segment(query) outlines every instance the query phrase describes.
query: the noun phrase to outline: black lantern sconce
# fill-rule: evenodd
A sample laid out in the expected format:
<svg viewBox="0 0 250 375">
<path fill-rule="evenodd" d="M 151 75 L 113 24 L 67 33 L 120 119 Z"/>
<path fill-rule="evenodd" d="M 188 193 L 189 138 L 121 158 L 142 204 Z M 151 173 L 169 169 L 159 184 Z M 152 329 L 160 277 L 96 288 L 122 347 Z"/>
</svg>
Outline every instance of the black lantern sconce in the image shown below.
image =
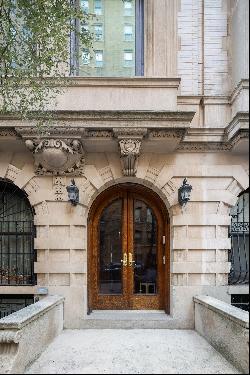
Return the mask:
<svg viewBox="0 0 250 375">
<path fill-rule="evenodd" d="M 182 207 L 186 206 L 186 205 L 190 200 L 191 193 L 193 188 L 192 187 L 187 181 L 187 178 L 185 178 L 183 182 L 183 185 L 179 188 L 178 193 L 178 197 L 179 203 Z"/>
<path fill-rule="evenodd" d="M 70 182 L 72 183 L 68 186 L 67 187 L 68 196 L 69 200 L 73 206 L 77 206 L 79 203 L 79 191 L 78 187 L 77 187 L 74 179 Z"/>
</svg>

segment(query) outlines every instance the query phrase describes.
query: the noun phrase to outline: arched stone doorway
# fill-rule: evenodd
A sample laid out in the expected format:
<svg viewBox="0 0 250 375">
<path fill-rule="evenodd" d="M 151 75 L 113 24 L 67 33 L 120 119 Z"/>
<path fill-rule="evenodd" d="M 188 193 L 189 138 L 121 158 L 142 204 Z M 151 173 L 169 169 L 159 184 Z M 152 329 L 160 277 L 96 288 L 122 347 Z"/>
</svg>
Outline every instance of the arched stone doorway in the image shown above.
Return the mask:
<svg viewBox="0 0 250 375">
<path fill-rule="evenodd" d="M 169 314 L 170 264 L 170 241 L 169 218 L 166 208 L 159 196 L 148 188 L 136 184 L 128 183 L 114 186 L 106 190 L 99 195 L 91 207 L 88 223 L 88 294 L 89 310 L 164 310 Z"/>
</svg>

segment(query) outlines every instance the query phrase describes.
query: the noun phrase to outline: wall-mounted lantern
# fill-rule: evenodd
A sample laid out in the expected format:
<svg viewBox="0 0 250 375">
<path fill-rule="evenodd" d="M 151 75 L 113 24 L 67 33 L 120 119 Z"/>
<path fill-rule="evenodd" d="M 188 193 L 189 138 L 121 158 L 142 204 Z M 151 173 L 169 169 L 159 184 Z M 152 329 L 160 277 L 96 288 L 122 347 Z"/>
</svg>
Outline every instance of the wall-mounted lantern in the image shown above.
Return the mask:
<svg viewBox="0 0 250 375">
<path fill-rule="evenodd" d="M 191 185 L 187 183 L 187 178 L 185 178 L 183 182 L 183 185 L 179 188 L 178 193 L 178 197 L 179 203 L 182 207 L 186 205 L 190 200 L 192 189 L 193 189 Z"/>
<path fill-rule="evenodd" d="M 69 200 L 73 206 L 77 206 L 79 203 L 79 191 L 78 187 L 77 187 L 74 179 L 70 182 L 72 183 L 68 186 L 67 187 L 68 196 Z"/>
</svg>

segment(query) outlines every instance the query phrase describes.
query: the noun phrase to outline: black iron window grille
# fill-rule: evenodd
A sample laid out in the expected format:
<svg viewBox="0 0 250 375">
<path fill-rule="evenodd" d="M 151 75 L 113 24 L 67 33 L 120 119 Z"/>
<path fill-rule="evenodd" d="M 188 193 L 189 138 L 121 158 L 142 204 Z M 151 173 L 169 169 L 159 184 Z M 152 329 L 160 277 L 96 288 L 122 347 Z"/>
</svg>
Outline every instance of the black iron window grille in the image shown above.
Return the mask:
<svg viewBox="0 0 250 375">
<path fill-rule="evenodd" d="M 33 222 L 33 211 L 25 193 L 16 186 L 10 182 L 0 179 L 0 285 L 35 285 L 34 264 L 34 238 L 35 230 Z"/>
<path fill-rule="evenodd" d="M 232 243 L 230 254 L 231 270 L 229 277 L 229 284 L 233 285 L 236 284 L 249 284 L 249 189 L 239 196 L 237 205 L 232 210 L 231 214 L 232 220 L 230 232 Z"/>
<path fill-rule="evenodd" d="M 34 303 L 34 296 L 32 295 L 0 295 L 0 319 L 5 317 L 22 309 Z"/>
</svg>

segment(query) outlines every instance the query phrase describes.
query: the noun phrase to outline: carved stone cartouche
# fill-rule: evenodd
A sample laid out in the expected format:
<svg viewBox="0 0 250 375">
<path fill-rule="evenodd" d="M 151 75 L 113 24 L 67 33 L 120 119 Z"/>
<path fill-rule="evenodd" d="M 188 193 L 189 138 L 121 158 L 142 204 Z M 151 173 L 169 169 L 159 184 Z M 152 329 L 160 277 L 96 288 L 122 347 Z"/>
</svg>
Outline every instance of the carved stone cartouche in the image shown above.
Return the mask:
<svg viewBox="0 0 250 375">
<path fill-rule="evenodd" d="M 49 174 L 50 175 L 82 175 L 85 160 L 84 155 L 85 155 L 82 144 L 79 140 L 75 139 L 74 140 L 66 139 L 44 139 L 39 142 L 35 140 L 27 139 L 25 143 L 28 149 L 33 152 L 34 158 L 35 158 L 36 174 L 41 175 Z"/>
</svg>

